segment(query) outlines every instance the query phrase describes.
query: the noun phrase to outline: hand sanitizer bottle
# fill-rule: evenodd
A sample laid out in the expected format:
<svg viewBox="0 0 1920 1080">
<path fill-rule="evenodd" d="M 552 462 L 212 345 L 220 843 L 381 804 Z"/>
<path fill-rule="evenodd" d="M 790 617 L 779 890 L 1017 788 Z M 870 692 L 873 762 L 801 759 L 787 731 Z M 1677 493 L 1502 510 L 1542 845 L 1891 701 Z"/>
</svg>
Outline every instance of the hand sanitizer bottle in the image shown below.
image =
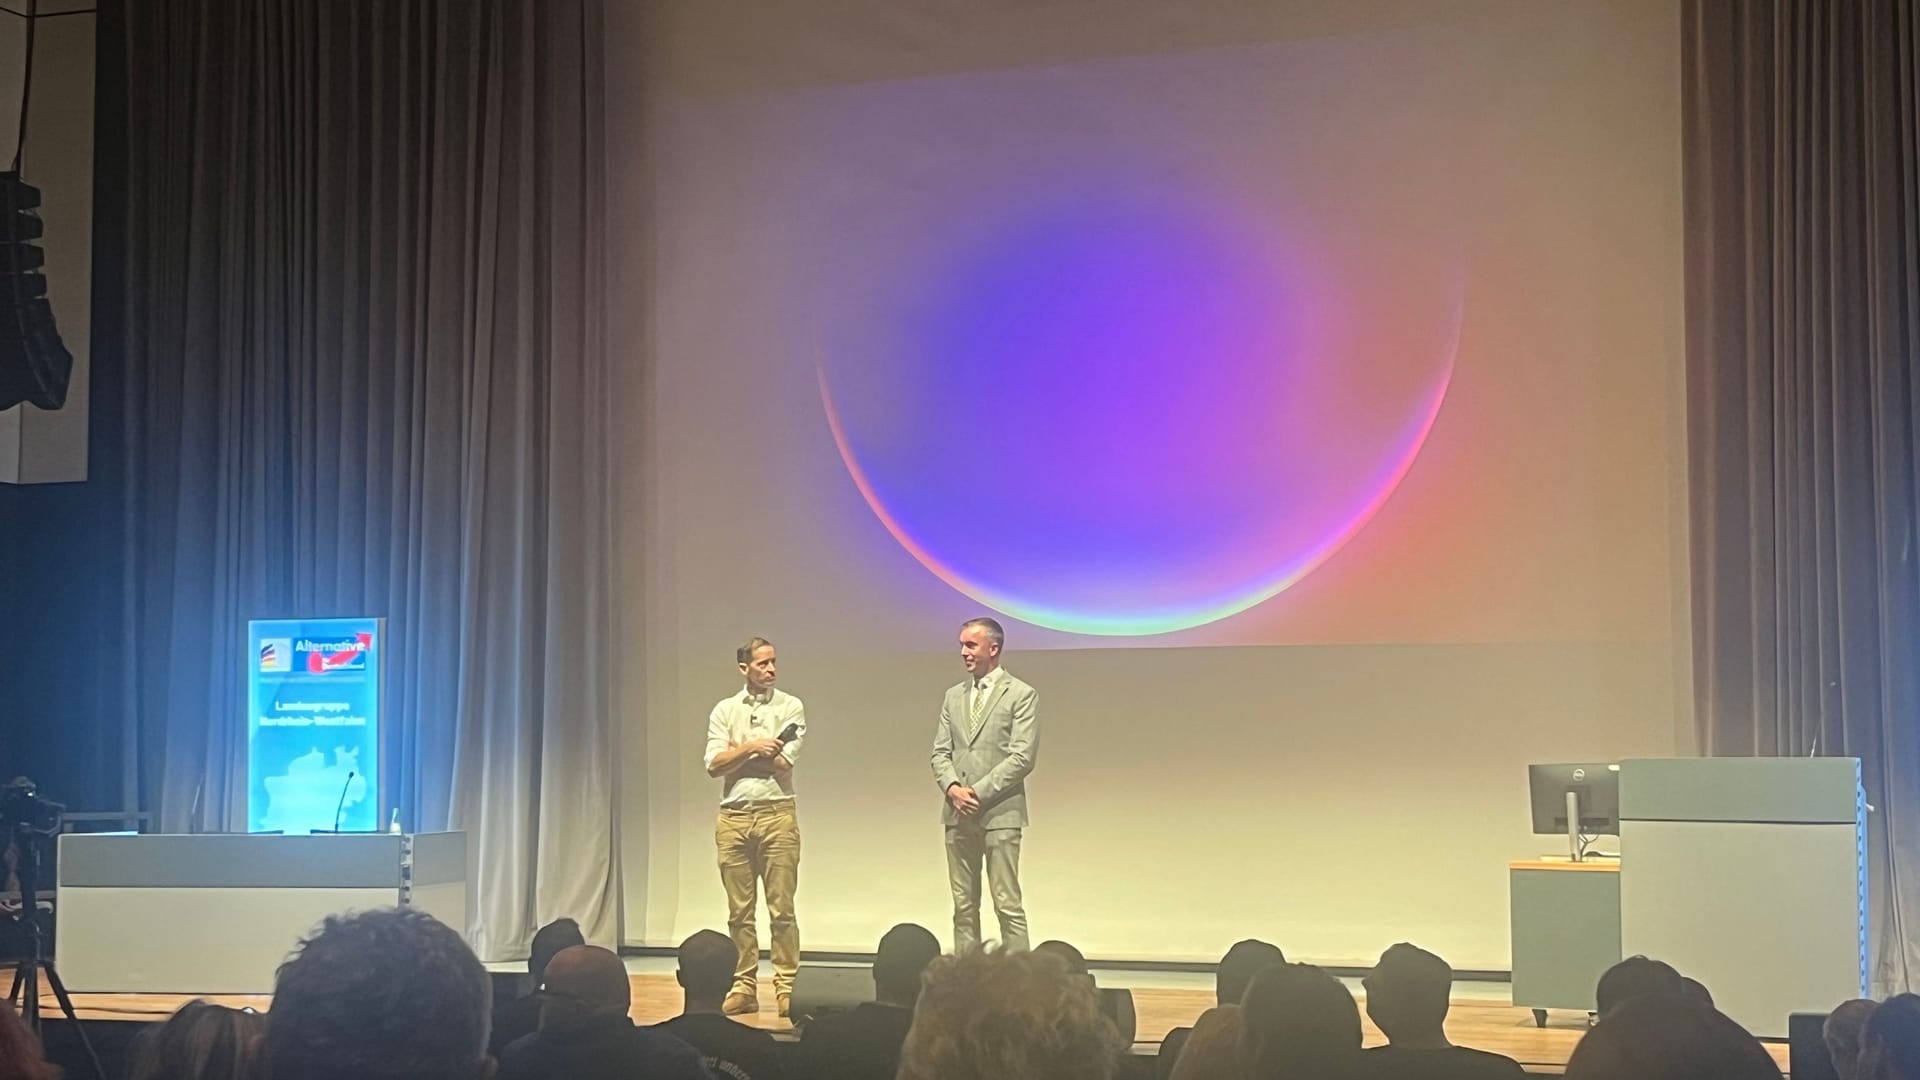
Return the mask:
<svg viewBox="0 0 1920 1080">
<path fill-rule="evenodd" d="M 393 809 L 388 830 L 390 834 L 398 835 L 402 833 L 399 811 L 397 806 Z"/>
</svg>

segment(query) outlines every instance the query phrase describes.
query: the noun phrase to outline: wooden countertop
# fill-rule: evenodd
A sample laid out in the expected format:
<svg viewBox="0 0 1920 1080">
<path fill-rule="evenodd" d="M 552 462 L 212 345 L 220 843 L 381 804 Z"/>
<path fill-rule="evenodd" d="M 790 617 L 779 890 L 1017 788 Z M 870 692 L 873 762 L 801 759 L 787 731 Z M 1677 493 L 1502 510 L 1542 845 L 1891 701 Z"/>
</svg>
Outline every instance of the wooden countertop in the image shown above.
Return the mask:
<svg viewBox="0 0 1920 1080">
<path fill-rule="evenodd" d="M 1591 858 L 1587 861 L 1577 863 L 1564 859 L 1546 859 L 1516 860 L 1509 863 L 1509 870 L 1529 870 L 1595 872 L 1619 872 L 1621 863 L 1619 859 L 1601 859 Z"/>
</svg>

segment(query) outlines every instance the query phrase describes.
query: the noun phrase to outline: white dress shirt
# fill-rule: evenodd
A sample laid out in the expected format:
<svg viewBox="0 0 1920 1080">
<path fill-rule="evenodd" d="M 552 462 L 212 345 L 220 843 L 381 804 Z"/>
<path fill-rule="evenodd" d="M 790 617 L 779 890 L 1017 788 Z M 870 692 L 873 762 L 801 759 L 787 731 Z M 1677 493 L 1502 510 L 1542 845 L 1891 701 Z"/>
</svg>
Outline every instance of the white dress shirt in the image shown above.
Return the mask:
<svg viewBox="0 0 1920 1080">
<path fill-rule="evenodd" d="M 801 699 L 776 688 L 763 695 L 756 696 L 744 690 L 718 702 L 710 716 L 704 764 L 710 771 L 716 758 L 732 746 L 763 738 L 776 738 L 790 722 L 798 728 L 797 734 L 779 751 L 790 765 L 796 762 L 807 729 Z M 727 776 L 721 804 L 727 806 L 759 801 L 793 800 L 792 775 L 790 771 L 768 777 L 736 775 Z"/>
<path fill-rule="evenodd" d="M 969 689 L 967 702 L 968 714 L 965 721 L 967 730 L 971 731 L 975 716 L 984 701 L 989 699 L 998 686 L 1004 674 L 1004 669 L 998 666 L 984 676 L 973 679 Z"/>
</svg>

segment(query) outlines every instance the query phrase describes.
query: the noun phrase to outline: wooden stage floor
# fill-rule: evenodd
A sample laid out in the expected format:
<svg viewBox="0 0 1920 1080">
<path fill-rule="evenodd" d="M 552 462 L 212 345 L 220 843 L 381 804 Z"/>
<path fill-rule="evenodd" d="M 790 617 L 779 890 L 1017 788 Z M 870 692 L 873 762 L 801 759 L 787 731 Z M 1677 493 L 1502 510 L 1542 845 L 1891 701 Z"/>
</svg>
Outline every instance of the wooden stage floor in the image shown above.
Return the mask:
<svg viewBox="0 0 1920 1080">
<path fill-rule="evenodd" d="M 1455 1043 L 1512 1056 L 1535 1074 L 1559 1073 L 1585 1029 L 1585 1016 L 1572 1012 L 1551 1014 L 1547 1028 L 1536 1028 L 1530 1011 L 1482 997 L 1455 1001 L 1446 1029 Z M 1189 1024 L 1212 1003 L 1212 994 L 1199 990 L 1138 987 L 1133 990 L 1137 1021 L 1136 1052 L 1151 1054 L 1169 1029 Z M 189 995 L 128 994 L 75 994 L 76 1010 L 83 1019 L 160 1020 L 193 996 Z M 670 974 L 634 974 L 632 1018 L 640 1024 L 655 1023 L 679 1014 L 682 994 Z M 789 1022 L 777 1016 L 770 988 L 762 982 L 762 1012 L 738 1018 L 777 1033 L 791 1031 Z M 265 996 L 205 995 L 206 999 L 237 1007 L 250 1006 L 265 1011 L 271 1000 Z M 1787 1045 L 1769 1042 L 1768 1048 L 1784 1072 L 1787 1066 Z M 1363 1013 L 1367 1046 L 1385 1042 Z M 42 1011 L 57 1017 L 57 1003 L 44 994 Z M 1125 985 L 1124 978 L 1102 977 L 1102 985 Z"/>
</svg>

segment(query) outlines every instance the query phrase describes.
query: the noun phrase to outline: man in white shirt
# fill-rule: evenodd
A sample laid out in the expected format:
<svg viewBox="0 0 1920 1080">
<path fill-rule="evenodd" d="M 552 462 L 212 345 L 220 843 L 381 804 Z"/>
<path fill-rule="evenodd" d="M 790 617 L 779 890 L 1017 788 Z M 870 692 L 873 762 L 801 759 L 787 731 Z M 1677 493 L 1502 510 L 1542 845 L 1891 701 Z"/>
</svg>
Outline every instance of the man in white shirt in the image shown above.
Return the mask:
<svg viewBox="0 0 1920 1080">
<path fill-rule="evenodd" d="M 775 992 L 780 1016 L 789 1016 L 791 994 L 800 954 L 794 903 L 801 846 L 791 776 L 807 728 L 801 700 L 776 688 L 776 649 L 771 643 L 757 636 L 738 648 L 735 655 L 746 687 L 716 704 L 710 716 L 704 760 L 708 775 L 725 779 L 716 833 L 721 880 L 728 899 L 730 935 L 739 955 L 732 988 L 722 1006 L 728 1016 L 757 1011 L 758 941 L 756 927 L 756 900 L 763 886 L 768 910 Z"/>
<path fill-rule="evenodd" d="M 957 955 L 980 942 L 980 878 L 983 860 L 1004 947 L 1011 952 L 1027 950 L 1029 938 L 1019 879 L 1019 855 L 1023 829 L 1028 823 L 1025 780 L 1034 768 L 1038 753 L 1037 691 L 999 666 L 1004 633 L 998 621 L 982 617 L 963 624 L 958 644 L 969 677 L 945 692 L 930 763 L 935 781 L 944 795 L 943 820 L 954 913 L 954 948 Z"/>
</svg>

